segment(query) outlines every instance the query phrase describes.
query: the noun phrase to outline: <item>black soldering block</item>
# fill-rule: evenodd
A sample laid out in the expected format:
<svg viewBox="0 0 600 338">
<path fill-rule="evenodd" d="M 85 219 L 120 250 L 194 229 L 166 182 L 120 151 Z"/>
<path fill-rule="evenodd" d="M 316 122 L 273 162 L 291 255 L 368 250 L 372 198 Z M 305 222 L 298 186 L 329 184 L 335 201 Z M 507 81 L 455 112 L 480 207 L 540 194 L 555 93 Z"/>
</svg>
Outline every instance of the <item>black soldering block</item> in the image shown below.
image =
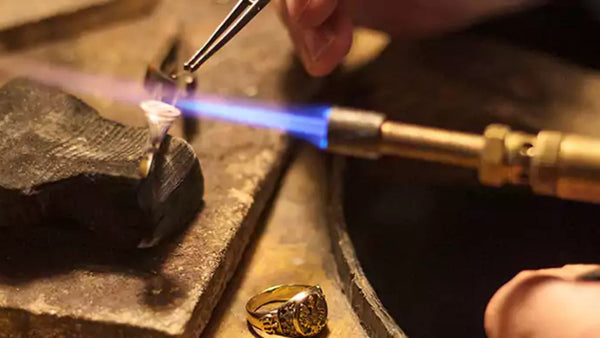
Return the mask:
<svg viewBox="0 0 600 338">
<path fill-rule="evenodd" d="M 71 224 L 69 228 L 57 227 L 57 232 L 75 228 L 111 245 L 131 247 L 152 246 L 167 237 L 184 229 L 194 219 L 202 204 L 204 183 L 199 162 L 190 145 L 178 138 L 166 137 L 149 177 L 141 177 L 140 165 L 148 136 L 148 129 L 130 127 L 102 118 L 90 107 L 76 97 L 26 79 L 16 79 L 0 88 L 0 228 L 17 229 L 21 236 L 40 228 L 48 229 L 56 224 Z"/>
</svg>

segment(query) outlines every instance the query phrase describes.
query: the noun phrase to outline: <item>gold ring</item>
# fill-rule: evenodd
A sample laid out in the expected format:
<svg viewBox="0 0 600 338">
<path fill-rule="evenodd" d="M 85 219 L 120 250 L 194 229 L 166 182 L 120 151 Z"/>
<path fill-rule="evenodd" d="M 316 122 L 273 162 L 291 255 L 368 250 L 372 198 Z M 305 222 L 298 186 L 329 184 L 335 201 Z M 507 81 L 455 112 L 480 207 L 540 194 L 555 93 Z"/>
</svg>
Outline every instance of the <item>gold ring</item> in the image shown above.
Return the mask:
<svg viewBox="0 0 600 338">
<path fill-rule="evenodd" d="M 292 337 L 308 337 L 313 336 L 321 332 L 326 325 L 328 312 L 327 305 L 323 291 L 319 286 L 295 285 L 280 285 L 266 289 L 250 299 L 246 304 L 247 318 L 249 323 L 256 328 L 268 334 Z M 284 303 L 273 310 L 262 309 L 268 305 L 275 303 Z"/>
</svg>

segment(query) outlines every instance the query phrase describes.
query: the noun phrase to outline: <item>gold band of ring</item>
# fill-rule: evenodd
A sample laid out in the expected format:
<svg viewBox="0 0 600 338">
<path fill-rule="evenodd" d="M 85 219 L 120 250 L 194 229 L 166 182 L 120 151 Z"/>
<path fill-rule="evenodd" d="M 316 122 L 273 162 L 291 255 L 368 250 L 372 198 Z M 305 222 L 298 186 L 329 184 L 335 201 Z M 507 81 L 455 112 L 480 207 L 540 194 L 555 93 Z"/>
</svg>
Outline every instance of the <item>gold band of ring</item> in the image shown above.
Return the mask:
<svg viewBox="0 0 600 338">
<path fill-rule="evenodd" d="M 297 285 L 280 285 L 266 289 L 250 299 L 246 304 L 247 318 L 249 323 L 256 328 L 268 334 L 274 334 L 292 337 L 309 337 L 318 334 L 326 326 L 327 318 L 327 304 L 322 290 L 319 286 Z M 276 309 L 269 311 L 261 311 L 261 308 L 270 303 L 284 303 Z"/>
</svg>

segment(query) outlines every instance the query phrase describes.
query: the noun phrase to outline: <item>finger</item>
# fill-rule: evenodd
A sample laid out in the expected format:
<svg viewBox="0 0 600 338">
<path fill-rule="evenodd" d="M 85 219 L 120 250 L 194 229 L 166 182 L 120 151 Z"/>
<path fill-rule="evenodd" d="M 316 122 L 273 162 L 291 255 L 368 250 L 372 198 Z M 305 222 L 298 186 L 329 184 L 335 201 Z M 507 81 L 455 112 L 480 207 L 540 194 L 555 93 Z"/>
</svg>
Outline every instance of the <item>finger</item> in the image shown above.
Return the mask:
<svg viewBox="0 0 600 338">
<path fill-rule="evenodd" d="M 341 61 L 348 52 L 352 43 L 352 35 L 353 27 L 352 22 L 344 6 L 344 2 L 340 2 L 340 6 L 335 10 L 331 17 L 326 20 L 322 25 L 314 28 L 304 29 L 299 26 L 291 23 L 290 11 L 286 0 L 278 1 L 281 16 L 291 38 L 294 44 L 295 49 L 306 69 L 312 76 L 322 76 L 331 72 Z"/>
<path fill-rule="evenodd" d="M 338 5 L 338 0 L 285 0 L 287 5 L 288 14 L 290 19 L 290 23 L 305 28 L 313 28 L 324 24 L 334 13 Z"/>
<path fill-rule="evenodd" d="M 304 35 L 304 31 L 300 29 L 298 25 L 292 24 L 290 16 L 290 11 L 286 0 L 278 0 L 277 2 L 281 18 L 287 31 L 289 36 L 293 43 L 295 51 L 299 56 L 301 60 L 309 58 L 306 51 L 303 35 Z"/>
<path fill-rule="evenodd" d="M 304 65 L 308 62 L 304 60 L 311 60 L 311 58 L 308 54 L 306 46 L 304 39 L 305 31 L 299 28 L 299 26 L 291 23 L 290 13 L 287 2 L 286 0 L 278 0 L 277 2 L 279 6 L 281 18 L 287 31 L 289 36 L 293 43 L 294 48 L 297 54 L 302 61 Z"/>
<path fill-rule="evenodd" d="M 339 65 L 343 59 L 348 53 L 352 44 L 353 34 L 353 27 L 351 19 L 340 9 L 327 21 L 319 27 L 305 30 L 301 33 L 305 52 L 301 53 L 305 67 L 310 74 L 314 76 L 320 76 L 327 75 Z"/>
<path fill-rule="evenodd" d="M 550 269 L 522 272 L 501 288 L 493 297 L 486 310 L 485 317 L 485 328 L 489 338 L 502 337 L 520 337 L 526 335 L 530 337 L 591 337 L 600 335 L 600 323 L 597 318 L 598 305 L 600 301 L 600 283 L 578 281 L 576 277 L 598 268 L 598 266 L 582 265 L 573 265 L 557 269 Z"/>
</svg>

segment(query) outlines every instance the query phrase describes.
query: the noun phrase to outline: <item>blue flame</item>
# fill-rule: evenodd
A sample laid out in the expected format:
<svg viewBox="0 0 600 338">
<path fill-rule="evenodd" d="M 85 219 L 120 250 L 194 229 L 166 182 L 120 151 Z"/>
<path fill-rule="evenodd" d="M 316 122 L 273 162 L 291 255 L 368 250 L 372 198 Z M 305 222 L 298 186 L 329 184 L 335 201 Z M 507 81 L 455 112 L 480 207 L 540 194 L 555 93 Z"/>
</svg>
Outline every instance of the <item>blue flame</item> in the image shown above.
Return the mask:
<svg viewBox="0 0 600 338">
<path fill-rule="evenodd" d="M 248 102 L 236 103 L 225 101 L 194 99 L 181 99 L 176 106 L 181 109 L 185 115 L 190 116 L 212 118 L 259 127 L 280 130 L 310 142 L 323 149 L 328 147 L 327 134 L 328 124 L 331 107 L 325 106 L 272 106 Z"/>
</svg>

